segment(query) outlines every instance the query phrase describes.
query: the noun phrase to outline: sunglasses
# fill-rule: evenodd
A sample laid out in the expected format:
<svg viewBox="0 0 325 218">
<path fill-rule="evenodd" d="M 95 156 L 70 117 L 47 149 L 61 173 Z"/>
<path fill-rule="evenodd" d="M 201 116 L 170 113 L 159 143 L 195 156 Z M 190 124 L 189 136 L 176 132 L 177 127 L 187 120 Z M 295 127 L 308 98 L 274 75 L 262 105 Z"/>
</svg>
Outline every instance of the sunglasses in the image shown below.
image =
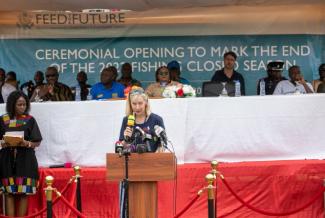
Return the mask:
<svg viewBox="0 0 325 218">
<path fill-rule="evenodd" d="M 56 77 L 58 75 L 54 74 L 49 74 L 45 76 L 47 77 L 46 78 L 52 77 Z"/>
<path fill-rule="evenodd" d="M 160 71 L 158 74 L 161 76 L 165 76 L 169 75 L 169 72 L 167 71 Z"/>
<path fill-rule="evenodd" d="M 142 89 L 134 89 L 130 91 L 130 95 L 137 95 L 144 94 L 144 90 Z"/>
</svg>

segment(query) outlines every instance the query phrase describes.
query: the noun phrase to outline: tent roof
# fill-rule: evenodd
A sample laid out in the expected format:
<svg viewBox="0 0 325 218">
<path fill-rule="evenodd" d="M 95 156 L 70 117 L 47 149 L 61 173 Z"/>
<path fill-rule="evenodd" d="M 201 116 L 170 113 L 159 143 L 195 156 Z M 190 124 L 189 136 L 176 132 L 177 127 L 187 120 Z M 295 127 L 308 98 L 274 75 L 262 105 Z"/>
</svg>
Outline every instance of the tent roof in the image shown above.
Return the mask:
<svg viewBox="0 0 325 218">
<path fill-rule="evenodd" d="M 176 8 L 197 7 L 216 6 L 239 5 L 255 5 L 253 6 L 262 5 L 284 5 L 307 4 L 324 4 L 324 0 L 244 0 L 246 1 L 238 0 L 199 0 L 201 1 L 193 0 L 163 0 L 165 1 L 157 0 L 118 0 L 120 1 L 112 0 L 43 0 L 11 0 L 6 2 L 4 0 L 0 5 L 0 11 L 12 11 L 35 10 L 64 11 L 80 11 L 84 9 L 123 9 L 139 11 L 147 10 L 157 8 Z"/>
</svg>

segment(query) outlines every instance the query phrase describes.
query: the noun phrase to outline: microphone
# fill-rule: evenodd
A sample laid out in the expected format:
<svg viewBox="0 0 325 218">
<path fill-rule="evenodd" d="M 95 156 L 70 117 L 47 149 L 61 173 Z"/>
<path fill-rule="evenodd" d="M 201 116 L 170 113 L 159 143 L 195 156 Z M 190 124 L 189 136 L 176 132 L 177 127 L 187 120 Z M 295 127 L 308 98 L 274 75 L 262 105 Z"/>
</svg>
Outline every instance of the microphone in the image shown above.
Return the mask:
<svg viewBox="0 0 325 218">
<path fill-rule="evenodd" d="M 136 137 L 141 137 L 142 141 L 144 141 L 145 144 L 143 144 L 137 145 L 137 149 L 138 151 L 138 146 L 143 147 L 145 148 L 141 148 L 141 152 L 139 152 L 137 153 L 151 152 L 150 141 L 152 138 L 152 136 L 151 135 L 146 133 L 143 129 L 138 126 L 136 126 L 135 129 L 135 137 L 138 138 Z"/>
<path fill-rule="evenodd" d="M 133 131 L 133 129 L 135 122 L 135 116 L 133 115 L 129 115 L 127 121 L 127 127 L 130 127 Z M 128 143 L 132 142 L 131 141 L 131 137 L 127 136 L 125 136 L 125 141 Z"/>
<path fill-rule="evenodd" d="M 152 139 L 152 135 L 150 134 L 145 134 L 144 137 L 143 141 L 144 141 L 146 146 L 147 152 L 152 152 L 150 144 L 150 140 Z"/>
<path fill-rule="evenodd" d="M 123 153 L 123 146 L 121 142 L 122 141 L 118 141 L 116 142 L 115 143 L 115 153 L 118 153 L 119 155 L 119 157 L 121 157 Z"/>
<path fill-rule="evenodd" d="M 72 163 L 71 162 L 67 162 L 63 164 L 51 165 L 50 164 L 49 168 L 71 168 L 72 167 Z"/>
<path fill-rule="evenodd" d="M 134 131 L 136 132 L 134 134 L 135 138 L 140 137 L 142 137 L 143 140 L 146 134 L 143 129 L 142 129 L 138 126 L 136 126 Z"/>
<path fill-rule="evenodd" d="M 164 128 L 160 127 L 162 126 L 156 125 L 154 127 L 155 133 L 161 140 L 164 144 L 164 145 L 168 145 L 167 144 L 168 139 L 165 131 Z"/>
</svg>

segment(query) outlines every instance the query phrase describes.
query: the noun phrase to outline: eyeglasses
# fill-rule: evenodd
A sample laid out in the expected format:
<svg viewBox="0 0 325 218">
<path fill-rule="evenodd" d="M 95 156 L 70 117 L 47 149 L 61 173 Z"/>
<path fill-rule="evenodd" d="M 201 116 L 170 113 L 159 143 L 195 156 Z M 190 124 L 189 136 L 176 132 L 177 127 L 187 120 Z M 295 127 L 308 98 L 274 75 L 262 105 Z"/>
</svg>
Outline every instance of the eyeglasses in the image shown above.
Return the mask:
<svg viewBox="0 0 325 218">
<path fill-rule="evenodd" d="M 169 75 L 169 72 L 167 71 L 160 71 L 158 74 L 161 76 L 165 76 Z"/>
<path fill-rule="evenodd" d="M 58 75 L 54 74 L 49 74 L 45 76 L 47 77 L 46 78 L 52 77 L 56 77 Z"/>
</svg>

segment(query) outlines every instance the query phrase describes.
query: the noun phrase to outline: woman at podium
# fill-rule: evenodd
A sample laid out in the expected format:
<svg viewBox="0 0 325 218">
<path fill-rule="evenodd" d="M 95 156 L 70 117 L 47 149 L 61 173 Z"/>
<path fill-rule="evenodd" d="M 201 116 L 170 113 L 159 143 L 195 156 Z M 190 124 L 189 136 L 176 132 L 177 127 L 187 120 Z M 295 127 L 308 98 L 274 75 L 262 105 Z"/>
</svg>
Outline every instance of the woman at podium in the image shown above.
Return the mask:
<svg viewBox="0 0 325 218">
<path fill-rule="evenodd" d="M 138 87 L 132 87 L 132 88 L 127 96 L 126 105 L 126 115 L 123 119 L 119 139 L 122 143 L 124 148 L 129 148 L 130 152 L 137 152 L 141 153 L 146 152 L 158 152 L 163 151 L 163 146 L 161 146 L 161 142 L 159 137 L 156 133 L 157 129 L 165 129 L 163 120 L 160 116 L 151 112 L 147 94 L 146 94 L 142 88 Z"/>
<path fill-rule="evenodd" d="M 35 153 L 34 148 L 40 145 L 42 137 L 36 121 L 33 117 L 29 115 L 30 103 L 29 99 L 22 91 L 15 91 L 10 94 L 7 101 L 6 108 L 7 114 L 2 115 L 0 118 L 0 137 L 4 139 L 1 140 L 0 161 L 0 189 L 5 195 L 6 215 L 11 217 L 18 216 L 25 216 L 27 211 L 27 195 L 35 194 L 37 190 L 39 177 L 38 172 L 38 165 Z M 16 210 L 18 214 L 14 214 Z"/>
</svg>

